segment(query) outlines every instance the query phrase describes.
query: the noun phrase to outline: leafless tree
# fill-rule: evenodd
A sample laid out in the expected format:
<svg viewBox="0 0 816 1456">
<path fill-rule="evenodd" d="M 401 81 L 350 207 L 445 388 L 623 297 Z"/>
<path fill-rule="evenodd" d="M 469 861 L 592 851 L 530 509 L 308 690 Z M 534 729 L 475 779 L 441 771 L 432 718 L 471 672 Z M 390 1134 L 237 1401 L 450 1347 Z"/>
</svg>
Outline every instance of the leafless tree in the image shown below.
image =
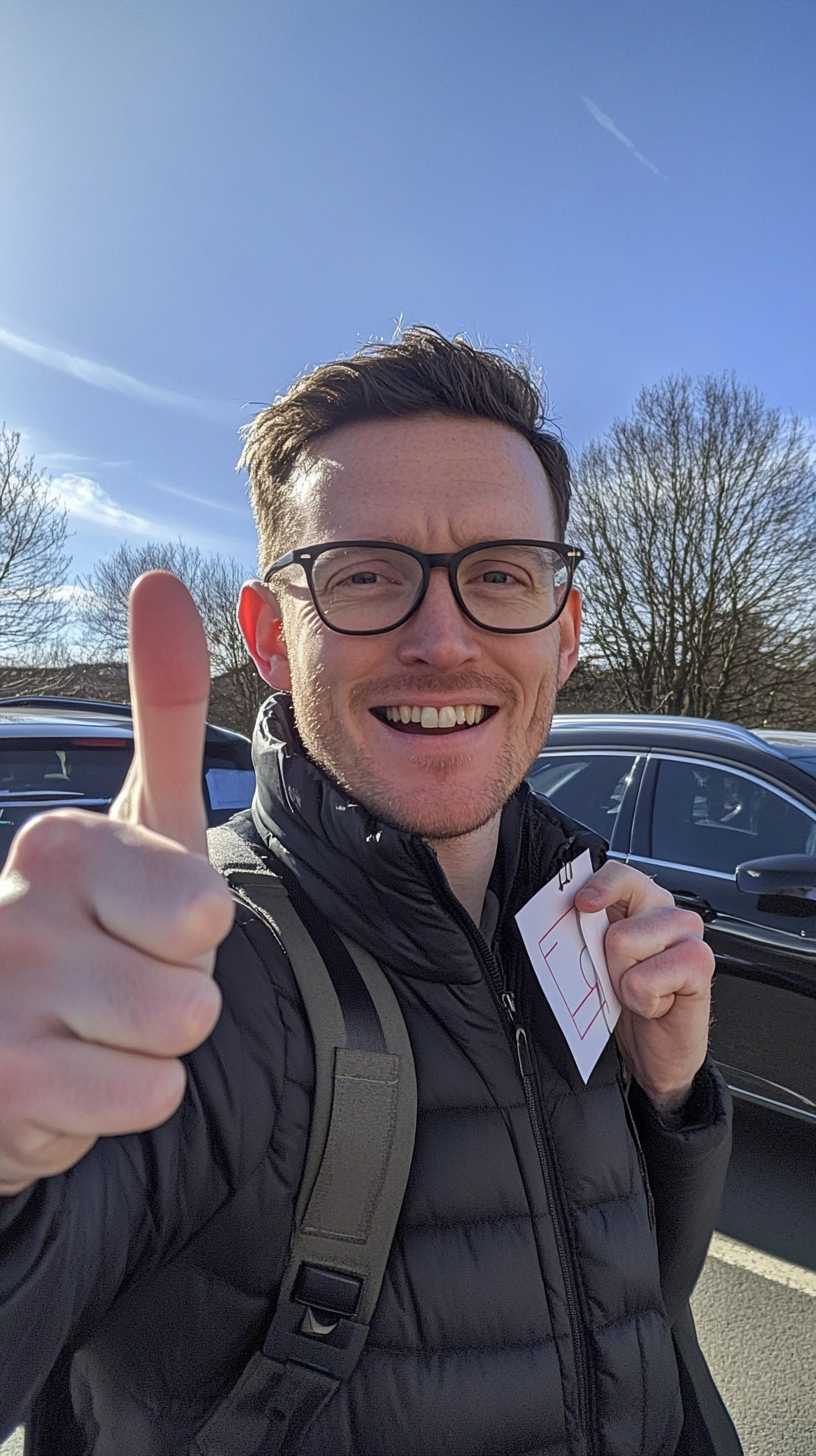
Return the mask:
<svg viewBox="0 0 816 1456">
<path fill-rule="evenodd" d="M 767 406 L 761 395 L 729 375 L 696 379 L 681 374 L 642 390 L 629 417 L 615 421 L 605 438 L 588 444 L 576 467 L 574 532 L 589 558 L 582 570 L 586 606 L 588 662 L 608 674 L 615 696 L 631 711 L 686 714 L 777 726 L 816 727 L 816 477 L 813 444 L 802 422 Z"/>
<path fill-rule="evenodd" d="M 76 610 L 89 652 L 108 661 L 125 661 L 127 654 L 127 601 L 132 582 L 144 572 L 157 569 L 171 571 L 186 584 L 201 614 L 208 642 L 213 680 L 211 715 L 219 724 L 250 734 L 260 704 L 270 691 L 262 682 L 246 650 L 234 613 L 241 584 L 249 574 L 233 557 L 208 556 L 180 541 L 151 543 L 136 548 L 124 542 L 111 555 L 97 562 L 90 574 L 80 580 Z"/>
<path fill-rule="evenodd" d="M 71 558 L 66 553 L 67 519 L 49 484 L 46 474 L 36 471 L 33 458 L 20 458 L 20 432 L 8 431 L 4 424 L 0 430 L 0 662 L 14 662 L 24 655 L 29 662 L 33 655 L 46 656 L 58 644 L 69 606 L 62 592 Z"/>
</svg>

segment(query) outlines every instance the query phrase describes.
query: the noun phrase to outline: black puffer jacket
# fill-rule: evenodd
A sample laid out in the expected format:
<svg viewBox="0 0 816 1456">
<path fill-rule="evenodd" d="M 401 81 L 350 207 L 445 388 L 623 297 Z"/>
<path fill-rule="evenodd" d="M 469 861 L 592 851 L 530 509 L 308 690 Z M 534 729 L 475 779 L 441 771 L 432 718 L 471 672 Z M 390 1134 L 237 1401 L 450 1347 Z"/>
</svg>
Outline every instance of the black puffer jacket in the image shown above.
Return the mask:
<svg viewBox="0 0 816 1456">
<path fill-rule="evenodd" d="M 611 1042 L 585 1089 L 524 955 L 513 914 L 565 859 L 600 843 L 522 788 L 506 807 L 492 889 L 501 911 L 492 949 L 449 891 L 433 854 L 422 841 L 383 827 L 345 798 L 301 755 L 284 700 L 271 710 L 256 742 L 258 831 L 336 925 L 372 951 L 392 979 L 411 1037 L 420 1092 L 416 1150 L 401 1220 L 367 1346 L 352 1378 L 317 1420 L 303 1445 L 303 1456 L 627 1456 L 711 1451 L 688 1386 L 686 1433 L 670 1322 L 682 1312 L 705 1255 L 729 1155 L 727 1092 L 710 1065 L 700 1073 L 681 1127 L 666 1128 L 635 1086 L 626 1100 Z M 75 1168 L 0 1204 L 0 1432 L 29 1417 L 29 1450 L 39 1456 L 178 1456 L 264 1339 L 281 1274 L 307 1139 L 313 1067 L 311 1043 L 288 962 L 265 927 L 242 908 L 217 961 L 225 1008 L 212 1038 L 188 1059 L 189 1087 L 180 1111 L 155 1133 L 100 1141 Z M 534 1051 L 538 1145 L 496 988 L 500 980 L 511 990 Z"/>
</svg>

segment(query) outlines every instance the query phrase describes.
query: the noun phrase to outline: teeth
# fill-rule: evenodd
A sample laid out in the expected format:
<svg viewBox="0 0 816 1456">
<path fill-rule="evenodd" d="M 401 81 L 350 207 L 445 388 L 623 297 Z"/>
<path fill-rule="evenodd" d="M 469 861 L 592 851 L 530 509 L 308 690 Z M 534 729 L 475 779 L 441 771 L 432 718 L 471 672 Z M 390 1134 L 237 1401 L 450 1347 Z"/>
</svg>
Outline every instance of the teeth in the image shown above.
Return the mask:
<svg viewBox="0 0 816 1456">
<path fill-rule="evenodd" d="M 416 723 L 427 729 L 441 728 L 446 729 L 464 725 L 473 726 L 483 722 L 486 710 L 484 705 L 462 705 L 437 707 L 402 704 L 398 706 L 389 706 L 384 709 L 385 717 L 388 722 L 405 724 Z"/>
</svg>

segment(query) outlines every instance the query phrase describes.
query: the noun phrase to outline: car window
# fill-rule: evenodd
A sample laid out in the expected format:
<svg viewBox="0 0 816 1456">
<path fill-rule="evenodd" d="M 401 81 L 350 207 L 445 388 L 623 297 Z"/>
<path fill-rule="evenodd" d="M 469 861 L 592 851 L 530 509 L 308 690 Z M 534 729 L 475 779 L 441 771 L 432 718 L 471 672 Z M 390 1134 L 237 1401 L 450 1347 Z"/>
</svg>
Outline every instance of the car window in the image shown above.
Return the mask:
<svg viewBox="0 0 816 1456">
<path fill-rule="evenodd" d="M 707 763 L 668 759 L 659 763 L 653 811 L 652 836 L 652 857 L 663 862 L 681 864 L 730 875 L 745 861 L 784 854 L 801 853 L 816 854 L 816 819 L 774 791 L 751 777 Z"/>
<path fill-rule="evenodd" d="M 564 813 L 590 827 L 610 841 L 618 814 L 635 761 L 635 754 L 609 754 L 597 753 L 569 754 L 544 752 L 538 759 L 528 777 L 533 789 L 550 799 Z"/>
<path fill-rule="evenodd" d="M 0 744 L 0 801 L 16 796 L 47 795 L 56 799 L 78 797 L 98 799 L 112 799 L 121 787 L 132 757 L 132 742 L 128 740 L 14 739 Z"/>
</svg>

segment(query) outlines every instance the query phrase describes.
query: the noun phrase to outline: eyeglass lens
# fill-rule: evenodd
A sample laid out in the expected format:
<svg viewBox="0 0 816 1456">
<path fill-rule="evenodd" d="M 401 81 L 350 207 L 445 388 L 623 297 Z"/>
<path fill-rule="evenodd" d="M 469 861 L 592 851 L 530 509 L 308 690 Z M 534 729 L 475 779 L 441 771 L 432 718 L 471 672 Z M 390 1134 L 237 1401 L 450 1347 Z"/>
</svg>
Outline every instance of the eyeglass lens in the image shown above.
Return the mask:
<svg viewBox="0 0 816 1456">
<path fill-rule="evenodd" d="M 543 627 L 558 614 L 568 591 L 570 575 L 566 560 L 550 548 L 517 544 L 487 547 L 466 555 L 458 564 L 456 583 L 463 604 L 476 622 L 485 627 L 514 631 Z M 353 546 L 324 551 L 313 561 L 312 584 L 317 604 L 327 623 L 343 631 L 385 630 L 409 614 L 423 589 L 423 571 L 419 560 L 398 548 Z"/>
</svg>

